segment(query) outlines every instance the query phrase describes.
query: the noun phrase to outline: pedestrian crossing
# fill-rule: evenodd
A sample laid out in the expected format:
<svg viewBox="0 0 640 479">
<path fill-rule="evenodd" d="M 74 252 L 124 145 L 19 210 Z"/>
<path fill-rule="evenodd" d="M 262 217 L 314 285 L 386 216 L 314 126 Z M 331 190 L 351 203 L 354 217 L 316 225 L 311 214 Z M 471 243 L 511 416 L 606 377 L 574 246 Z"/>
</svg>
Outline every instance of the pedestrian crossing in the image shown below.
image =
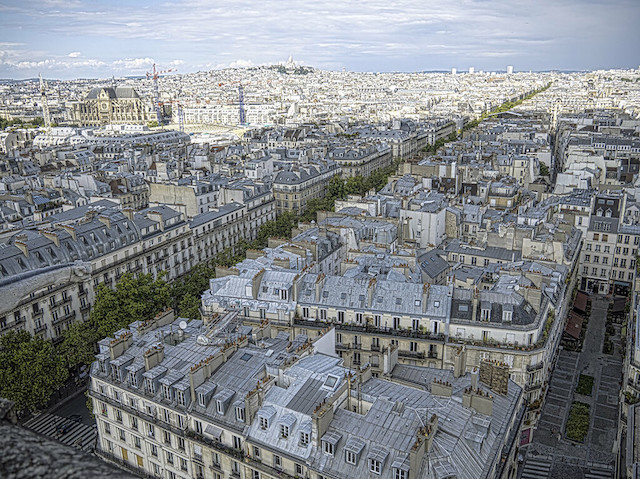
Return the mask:
<svg viewBox="0 0 640 479">
<path fill-rule="evenodd" d="M 97 434 L 97 429 L 95 423 L 91 426 L 73 421 L 71 419 L 46 413 L 41 413 L 28 420 L 23 426 L 39 434 L 49 437 L 69 446 L 77 447 L 83 450 L 88 451 L 94 448 Z M 69 424 L 68 430 L 63 434 L 58 434 L 58 430 L 63 426 Z"/>
<path fill-rule="evenodd" d="M 535 458 L 527 457 L 525 461 L 521 475 L 521 479 L 543 479 L 549 477 L 552 463 L 549 459 Z"/>
</svg>

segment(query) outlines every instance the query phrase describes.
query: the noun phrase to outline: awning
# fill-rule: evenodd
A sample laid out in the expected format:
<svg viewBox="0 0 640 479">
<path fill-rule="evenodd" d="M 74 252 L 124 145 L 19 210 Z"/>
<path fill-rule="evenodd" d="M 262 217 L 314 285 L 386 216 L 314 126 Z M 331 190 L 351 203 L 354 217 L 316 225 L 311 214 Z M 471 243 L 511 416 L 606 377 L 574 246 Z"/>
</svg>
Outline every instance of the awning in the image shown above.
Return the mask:
<svg viewBox="0 0 640 479">
<path fill-rule="evenodd" d="M 579 292 L 576 295 L 574 302 L 574 308 L 580 311 L 585 312 L 588 299 L 588 297 L 585 293 Z"/>
<path fill-rule="evenodd" d="M 210 425 L 207 425 L 204 431 L 207 435 L 211 436 L 213 439 L 220 440 L 222 433 L 222 429 L 219 428 L 209 424 Z"/>
<path fill-rule="evenodd" d="M 581 331 L 584 318 L 578 314 L 572 312 L 569 316 L 565 328 L 564 332 L 575 339 L 579 339 Z"/>
</svg>

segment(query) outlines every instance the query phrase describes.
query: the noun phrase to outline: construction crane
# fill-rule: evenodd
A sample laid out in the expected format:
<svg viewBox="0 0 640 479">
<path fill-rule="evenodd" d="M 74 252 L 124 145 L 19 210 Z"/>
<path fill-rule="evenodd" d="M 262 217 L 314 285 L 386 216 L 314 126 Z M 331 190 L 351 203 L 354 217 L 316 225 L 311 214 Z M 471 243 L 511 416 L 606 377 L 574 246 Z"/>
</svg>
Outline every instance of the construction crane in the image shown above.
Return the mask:
<svg viewBox="0 0 640 479">
<path fill-rule="evenodd" d="M 152 78 L 154 83 L 154 101 L 156 112 L 158 125 L 161 125 L 162 121 L 161 105 L 159 95 L 159 89 L 158 80 L 161 75 L 172 72 L 176 71 L 176 69 L 171 69 L 160 71 L 156 70 L 156 64 L 154 63 L 152 68 L 152 72 L 147 72 L 146 75 L 147 79 Z"/>
<path fill-rule="evenodd" d="M 238 91 L 239 113 L 239 121 L 240 125 L 244 125 L 245 123 L 245 118 L 244 97 L 244 93 L 242 84 L 241 83 L 238 87 Z"/>
<path fill-rule="evenodd" d="M 227 83 L 218 83 L 219 87 L 226 85 L 233 85 L 238 84 L 238 97 L 239 119 L 239 124 L 243 126 L 246 122 L 246 115 L 244 101 L 244 87 L 240 81 L 234 81 Z"/>
<path fill-rule="evenodd" d="M 46 87 L 41 74 L 39 76 L 40 83 L 41 103 L 42 101 L 43 116 L 44 126 L 48 134 L 50 132 L 51 126 L 50 114 L 48 104 L 46 93 Z"/>
</svg>

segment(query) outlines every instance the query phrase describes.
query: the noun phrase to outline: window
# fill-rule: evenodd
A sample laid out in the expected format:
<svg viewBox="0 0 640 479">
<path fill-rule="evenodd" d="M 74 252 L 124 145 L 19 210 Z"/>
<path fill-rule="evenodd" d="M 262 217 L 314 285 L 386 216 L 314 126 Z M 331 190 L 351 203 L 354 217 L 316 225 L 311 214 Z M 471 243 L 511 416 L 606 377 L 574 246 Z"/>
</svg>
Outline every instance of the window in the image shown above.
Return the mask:
<svg viewBox="0 0 640 479">
<path fill-rule="evenodd" d="M 355 453 L 351 451 L 347 450 L 345 452 L 345 462 L 349 463 L 350 464 L 356 465 L 357 461 L 357 457 Z"/>
<path fill-rule="evenodd" d="M 166 451 L 166 461 L 170 464 L 174 464 L 174 457 L 172 452 Z"/>
<path fill-rule="evenodd" d="M 151 455 L 155 457 L 159 456 L 158 455 L 158 453 L 157 446 L 155 444 L 151 444 Z"/>
<path fill-rule="evenodd" d="M 359 312 L 358 311 L 355 315 L 356 321 L 357 323 L 361 324 L 363 321 L 363 314 Z"/>
<path fill-rule="evenodd" d="M 171 436 L 170 432 L 166 431 L 164 431 L 164 440 L 165 444 L 171 445 Z"/>
<path fill-rule="evenodd" d="M 407 473 L 408 472 L 401 469 L 395 468 L 394 467 L 393 479 L 406 479 L 408 478 Z"/>
<path fill-rule="evenodd" d="M 302 310 L 302 315 L 304 319 L 310 318 L 309 317 L 309 308 L 307 307 L 303 307 Z"/>
<path fill-rule="evenodd" d="M 310 440 L 310 434 L 307 432 L 304 431 L 300 433 L 300 438 L 299 445 L 305 447 L 309 444 Z"/>
<path fill-rule="evenodd" d="M 378 328 L 380 327 L 381 321 L 381 315 L 376 315 L 378 314 L 374 315 L 374 326 Z"/>
<path fill-rule="evenodd" d="M 148 424 L 148 436 L 154 438 L 155 436 L 155 432 L 154 425 L 150 424 Z"/>
<path fill-rule="evenodd" d="M 186 459 L 182 458 L 180 458 L 180 466 L 181 470 L 186 471 L 188 470 L 187 463 Z"/>
<path fill-rule="evenodd" d="M 233 438 L 233 447 L 236 449 L 242 449 L 242 445 L 241 438 L 239 437 L 234 435 Z"/>
<path fill-rule="evenodd" d="M 137 449 L 141 449 L 141 441 L 140 437 L 136 436 L 134 436 L 134 445 Z"/>
<path fill-rule="evenodd" d="M 202 434 L 203 429 L 202 428 L 202 424 L 201 422 L 196 420 L 194 423 L 196 433 Z"/>
<path fill-rule="evenodd" d="M 269 423 L 268 419 L 264 417 L 260 417 L 259 419 L 260 424 L 260 428 L 264 430 L 268 429 L 269 425 Z"/>
<path fill-rule="evenodd" d="M 130 416 L 130 424 L 132 429 L 137 430 L 138 430 L 138 419 L 134 416 Z"/>
<path fill-rule="evenodd" d="M 109 435 L 111 434 L 110 425 L 109 423 L 105 422 L 104 423 L 104 430 L 105 434 Z"/>
<path fill-rule="evenodd" d="M 320 309 L 320 320 L 325 320 L 326 322 L 327 316 L 327 310 L 325 309 Z"/>
<path fill-rule="evenodd" d="M 326 441 L 322 441 L 323 447 L 323 451 L 325 454 L 332 455 L 334 454 L 334 445 Z"/>
<path fill-rule="evenodd" d="M 283 438 L 288 438 L 289 434 L 289 428 L 287 425 L 281 424 L 280 427 L 280 436 Z"/>
<path fill-rule="evenodd" d="M 177 415 L 177 421 L 179 428 L 184 429 L 186 425 L 185 417 L 180 415 Z"/>
<path fill-rule="evenodd" d="M 238 407 L 240 406 L 236 407 L 236 419 L 239 421 L 244 422 L 245 420 L 245 409 L 242 407 Z"/>
<path fill-rule="evenodd" d="M 163 409 L 163 414 L 164 420 L 166 423 L 170 423 L 171 415 L 170 416 L 170 411 L 166 409 Z"/>
<path fill-rule="evenodd" d="M 163 385 L 163 398 L 169 400 L 171 400 L 171 391 L 169 386 L 167 385 Z"/>
<path fill-rule="evenodd" d="M 199 393 L 198 396 L 198 404 L 203 407 L 206 407 L 206 404 L 205 395 L 201 393 Z"/>
<path fill-rule="evenodd" d="M 345 312 L 343 311 L 339 311 L 337 312 L 338 316 L 338 322 L 343 323 L 344 323 L 345 317 Z"/>
<path fill-rule="evenodd" d="M 254 453 L 254 457 L 258 459 L 261 457 L 261 453 L 260 448 L 254 446 L 253 449 Z"/>
<path fill-rule="evenodd" d="M 123 419 L 121 410 L 117 409 L 115 410 L 116 414 L 116 420 L 121 423 L 123 422 Z"/>
<path fill-rule="evenodd" d="M 177 402 L 178 404 L 179 405 L 184 407 L 186 405 L 184 391 L 176 391 Z"/>
<path fill-rule="evenodd" d="M 381 474 L 381 462 L 375 459 L 371 458 L 369 460 L 369 471 L 379 475 Z"/>
<path fill-rule="evenodd" d="M 119 435 L 120 440 L 124 442 L 126 442 L 126 438 L 125 431 L 121 429 L 118 429 Z"/>
<path fill-rule="evenodd" d="M 273 456 L 274 462 L 274 467 L 278 468 L 282 466 L 282 461 L 280 456 L 279 455 L 275 455 Z"/>
<path fill-rule="evenodd" d="M 295 465 L 295 470 L 297 475 L 302 475 L 303 473 L 303 466 L 297 463 Z"/>
<path fill-rule="evenodd" d="M 178 437 L 178 449 L 179 449 L 183 451 L 185 450 L 185 443 L 184 438 L 180 437 Z"/>
</svg>

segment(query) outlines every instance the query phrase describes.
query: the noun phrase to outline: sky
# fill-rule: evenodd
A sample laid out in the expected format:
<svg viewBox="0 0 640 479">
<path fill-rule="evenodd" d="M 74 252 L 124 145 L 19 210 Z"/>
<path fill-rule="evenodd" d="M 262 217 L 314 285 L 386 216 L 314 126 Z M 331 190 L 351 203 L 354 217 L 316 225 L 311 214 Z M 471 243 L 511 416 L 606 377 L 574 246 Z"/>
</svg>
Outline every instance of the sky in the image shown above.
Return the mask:
<svg viewBox="0 0 640 479">
<path fill-rule="evenodd" d="M 0 0 L 0 78 L 31 78 L 40 74 L 51 79 L 96 78 L 143 75 L 155 63 L 162 69 L 174 68 L 179 73 L 279 63 L 292 56 L 296 62 L 322 69 L 375 72 L 468 69 L 499 71 L 512 64 L 515 71 L 542 70 L 588 70 L 618 68 L 638 68 L 640 61 L 640 0 L 259 0 L 196 0 L 170 1 L 156 0 Z"/>
</svg>

